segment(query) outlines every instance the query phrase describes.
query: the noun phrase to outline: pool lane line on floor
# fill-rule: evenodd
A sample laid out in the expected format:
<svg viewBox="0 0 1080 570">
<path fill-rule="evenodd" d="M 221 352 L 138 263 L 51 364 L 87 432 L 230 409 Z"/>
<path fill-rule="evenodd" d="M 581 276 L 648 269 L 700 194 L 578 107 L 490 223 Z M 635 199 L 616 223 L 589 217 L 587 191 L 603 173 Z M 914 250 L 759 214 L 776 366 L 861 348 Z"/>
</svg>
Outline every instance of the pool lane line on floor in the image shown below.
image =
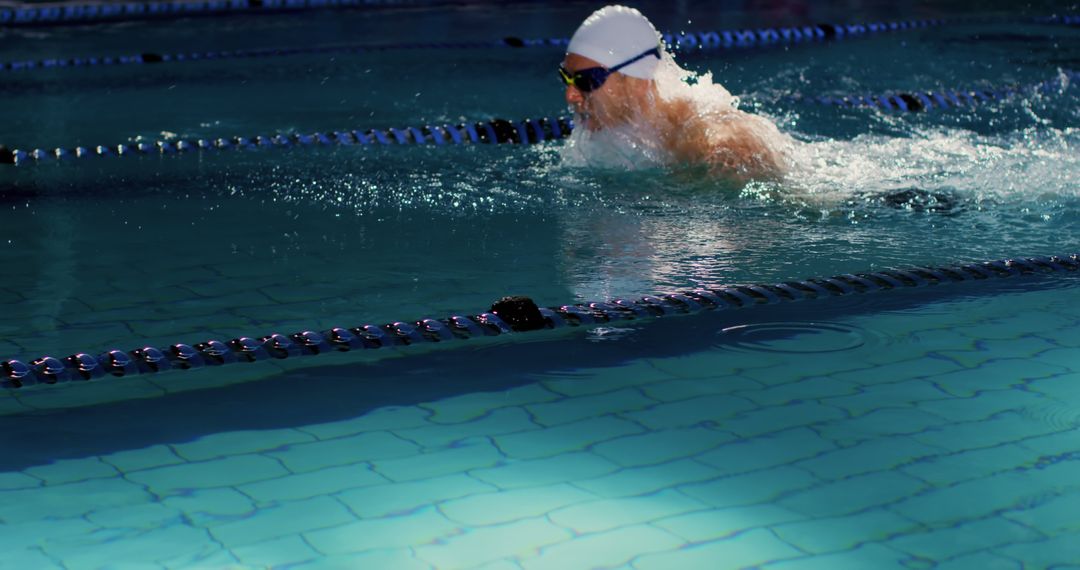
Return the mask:
<svg viewBox="0 0 1080 570">
<path fill-rule="evenodd" d="M 277 57 L 300 55 L 343 53 L 374 53 L 387 51 L 547 47 L 566 47 L 570 38 L 531 38 L 507 37 L 502 39 L 444 42 L 413 42 L 386 44 L 365 44 L 355 43 L 313 46 L 303 46 L 162 53 L 153 51 L 113 56 L 95 56 L 67 57 L 5 62 L 0 63 L 0 71 L 21 71 L 127 65 L 150 65 L 170 63 Z M 947 24 L 945 19 L 899 21 L 847 24 L 833 24 L 829 23 L 792 27 L 666 33 L 662 35 L 664 43 L 678 52 L 786 45 L 860 37 L 880 33 L 922 29 Z"/>
<path fill-rule="evenodd" d="M 311 356 L 330 352 L 375 349 L 568 327 L 576 327 L 764 305 L 952 283 L 1029 275 L 1074 272 L 1080 269 L 1080 254 L 1059 256 L 1010 259 L 945 266 L 926 266 L 847 274 L 771 284 L 733 285 L 645 297 L 635 300 L 618 298 L 602 302 L 592 302 L 540 308 L 529 297 L 505 297 L 495 302 L 489 310 L 473 316 L 456 315 L 442 319 L 429 318 L 347 328 L 338 327 L 321 332 L 307 330 L 291 334 L 274 333 L 255 338 L 241 337 L 224 342 L 215 339 L 192 345 L 177 343 L 162 349 L 148 345 L 128 351 L 112 349 L 95 356 L 88 352 L 79 352 L 62 359 L 44 355 L 27 364 L 14 358 L 0 362 L 0 387 L 12 390 L 32 385 L 97 380 L 109 376 L 120 377 L 177 370 L 189 370 L 243 362 Z"/>
<path fill-rule="evenodd" d="M 26 150 L 0 145 L 0 164 L 21 165 L 78 158 L 165 155 L 240 149 L 293 148 L 318 146 L 395 145 L 532 144 L 569 137 L 574 127 L 572 117 L 545 118 L 514 121 L 500 119 L 468 124 L 360 130 L 339 130 L 325 133 L 260 135 L 209 139 L 182 139 L 124 143 L 113 145 L 81 146 Z M 1010 86 L 994 89 L 895 92 L 875 95 L 855 95 L 787 96 L 780 100 L 802 104 L 841 107 L 873 107 L 888 111 L 918 112 L 939 109 L 968 108 L 972 106 L 1006 99 L 1016 94 L 1038 92 L 1052 92 L 1064 89 L 1080 76 L 1076 71 L 1062 70 L 1059 77 L 1032 85 Z"/>
</svg>

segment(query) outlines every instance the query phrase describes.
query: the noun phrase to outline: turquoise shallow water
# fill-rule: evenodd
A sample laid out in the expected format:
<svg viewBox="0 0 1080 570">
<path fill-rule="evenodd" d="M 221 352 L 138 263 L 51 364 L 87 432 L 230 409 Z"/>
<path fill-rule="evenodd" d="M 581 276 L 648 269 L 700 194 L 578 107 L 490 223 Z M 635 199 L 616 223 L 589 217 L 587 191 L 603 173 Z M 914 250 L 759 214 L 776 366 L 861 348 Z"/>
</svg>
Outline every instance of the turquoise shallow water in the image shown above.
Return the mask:
<svg viewBox="0 0 1080 570">
<path fill-rule="evenodd" d="M 1078 340 L 1076 279 L 1066 275 L 950 285 L 603 327 L 63 385 L 0 393 L 0 543 L 2 568 L 922 568 L 1068 568 L 1078 561 L 1076 459 Z M 683 171 L 581 169 L 562 165 L 558 147 L 345 148 L 48 164 L 0 171 L 1 358 L 55 355 L 478 312 L 503 294 L 529 294 L 542 305 L 898 267 L 1075 252 L 1077 247 L 1076 87 L 1069 86 L 978 108 L 916 115 L 792 106 L 792 93 L 853 93 L 1038 82 L 1080 62 L 1076 29 L 998 21 L 789 48 L 686 54 L 679 61 L 718 80 L 798 140 L 799 170 L 781 185 L 732 186 Z M 12 116 L 0 141 L 13 146 L 94 144 L 163 136 L 208 136 L 376 127 L 564 113 L 553 71 L 558 51 L 418 51 L 9 74 L 0 88 Z M 4 31 L 3 60 L 146 51 L 351 41 L 387 42 L 566 34 L 594 5 L 520 3 L 495 11 L 466 6 Z M 689 29 L 959 15 L 962 5 L 788 7 L 782 13 L 683 4 L 642 6 L 663 27 Z M 905 192 L 938 200 L 933 206 L 895 200 Z M 986 13 L 1022 17 L 1006 5 Z"/>
</svg>

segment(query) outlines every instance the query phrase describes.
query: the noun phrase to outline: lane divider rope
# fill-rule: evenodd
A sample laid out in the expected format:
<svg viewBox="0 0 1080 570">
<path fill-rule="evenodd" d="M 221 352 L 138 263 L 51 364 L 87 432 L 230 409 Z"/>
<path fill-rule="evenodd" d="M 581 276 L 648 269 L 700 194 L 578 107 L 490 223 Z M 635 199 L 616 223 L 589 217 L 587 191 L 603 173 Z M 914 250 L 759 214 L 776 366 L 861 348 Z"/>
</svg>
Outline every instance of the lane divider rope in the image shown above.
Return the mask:
<svg viewBox="0 0 1080 570">
<path fill-rule="evenodd" d="M 193 140 L 185 139 L 136 142 L 105 146 L 23 150 L 10 150 L 0 145 L 0 163 L 19 165 L 31 162 L 93 157 L 118 157 L 157 154 L 165 155 L 195 152 L 268 148 L 286 148 L 341 145 L 451 145 L 474 144 L 534 144 L 548 140 L 565 138 L 572 132 L 573 122 L 570 117 L 527 119 L 515 122 L 499 119 L 471 124 L 445 125 L 365 130 L 344 130 L 322 133 L 265 135 Z"/>
<path fill-rule="evenodd" d="M 573 120 L 569 117 L 510 120 L 499 119 L 468 124 L 361 130 L 341 130 L 323 133 L 240 136 L 211 139 L 181 139 L 133 142 L 110 145 L 62 147 L 50 149 L 10 149 L 0 144 L 0 164 L 21 165 L 78 158 L 165 155 L 212 151 L 322 146 L 389 145 L 533 144 L 569 137 L 574 127 Z M 841 107 L 875 107 L 883 110 L 913 112 L 967 107 L 1002 100 L 1017 94 L 1033 92 L 1054 92 L 1069 87 L 1072 81 L 1080 78 L 1080 73 L 1072 70 L 1062 70 L 1059 77 L 1032 85 L 1007 87 L 996 89 L 897 92 L 873 95 L 824 95 L 815 97 L 789 96 L 781 100 L 802 104 Z"/>
<path fill-rule="evenodd" d="M 636 300 L 621 299 L 539 308 L 529 297 L 505 297 L 495 302 L 489 310 L 473 316 L 456 315 L 441 319 L 428 318 L 377 325 L 368 324 L 349 328 L 337 327 L 321 332 L 306 330 L 291 334 L 274 333 L 258 337 L 239 337 L 225 342 L 213 339 L 192 345 L 178 343 L 162 348 L 147 345 L 127 351 L 113 349 L 102 353 L 78 352 L 64 358 L 42 356 L 27 363 L 13 359 L 0 362 L 0 387 L 12 390 L 32 385 L 97 380 L 110 376 L 118 377 L 211 367 L 241 362 L 296 358 L 334 352 L 405 346 L 558 328 L 600 325 L 605 323 L 717 311 L 890 290 L 1036 274 L 1075 272 L 1080 268 L 1080 254 L 1000 260 L 947 266 L 926 266 L 841 275 L 772 284 L 735 285 L 642 297 Z"/>
<path fill-rule="evenodd" d="M 310 10 L 345 9 L 349 8 L 411 5 L 434 6 L 452 3 L 447 1 L 431 0 L 162 0 L 158 1 L 104 2 L 55 2 L 34 4 L 25 2 L 7 3 L 0 5 L 0 27 L 41 26 L 76 23 L 97 23 L 152 19 L 180 18 L 198 16 L 231 15 L 249 13 L 288 13 Z M 1080 25 L 1080 15 L 1065 14 L 1036 18 L 1039 23 L 1073 25 Z"/>
<path fill-rule="evenodd" d="M 290 56 L 308 54 L 355 53 L 407 50 L 554 47 L 567 46 L 570 38 L 532 38 L 507 37 L 500 40 L 444 42 L 418 42 L 383 44 L 345 44 L 183 52 L 179 53 L 161 53 L 152 51 L 112 56 L 63 57 L 0 63 L 0 71 L 26 71 L 30 70 L 149 64 Z M 663 34 L 663 41 L 677 51 L 732 49 L 774 45 L 788 45 L 817 41 L 858 37 L 879 33 L 921 29 L 946 24 L 946 20 L 929 19 L 856 24 L 821 24 L 793 27 L 669 33 Z"/>
<path fill-rule="evenodd" d="M 413 5 L 435 5 L 449 3 L 429 0 L 161 0 L 156 1 L 108 2 L 55 2 L 34 4 L 22 2 L 0 6 L 0 27 L 37 26 L 77 23 L 97 23 L 199 16 L 231 15 L 243 13 L 282 13 L 321 9 Z"/>
</svg>

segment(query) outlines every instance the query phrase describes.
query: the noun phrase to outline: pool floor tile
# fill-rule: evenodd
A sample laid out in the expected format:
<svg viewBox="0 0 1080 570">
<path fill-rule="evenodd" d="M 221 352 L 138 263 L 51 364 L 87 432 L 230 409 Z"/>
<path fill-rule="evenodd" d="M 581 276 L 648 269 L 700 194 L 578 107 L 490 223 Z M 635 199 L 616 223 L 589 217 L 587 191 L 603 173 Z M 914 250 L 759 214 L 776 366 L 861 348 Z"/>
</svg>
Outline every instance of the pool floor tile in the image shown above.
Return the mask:
<svg viewBox="0 0 1080 570">
<path fill-rule="evenodd" d="M 271 458 L 259 455 L 238 455 L 208 461 L 160 467 L 133 472 L 125 476 L 128 480 L 145 486 L 157 495 L 162 497 L 183 492 L 188 489 L 223 487 L 274 478 L 288 474 L 287 470 L 278 462 Z"/>
<path fill-rule="evenodd" d="M 1008 511 L 1003 513 L 1004 517 L 1027 525 L 1049 535 L 1075 533 L 1080 540 L 1080 519 L 1077 515 L 1080 511 L 1080 493 L 1074 490 L 1068 494 L 1051 497 L 1034 506 L 1017 510 Z"/>
<path fill-rule="evenodd" d="M 271 567 L 290 564 L 318 558 L 319 554 L 312 549 L 297 534 L 257 543 L 231 548 L 233 555 L 244 564 L 260 567 Z"/>
<path fill-rule="evenodd" d="M 777 466 L 796 463 L 800 460 L 815 457 L 836 449 L 834 444 L 822 438 L 815 432 L 807 428 L 800 427 L 763 436 L 739 440 L 719 446 L 698 456 L 697 460 L 715 467 L 718 474 L 731 475 Z"/>
<path fill-rule="evenodd" d="M 471 476 L 502 489 L 540 486 L 572 481 L 583 478 L 592 478 L 612 473 L 620 469 L 619 465 L 599 455 L 589 452 L 576 452 L 535 459 L 509 461 L 497 467 L 476 469 L 470 472 Z"/>
<path fill-rule="evenodd" d="M 292 473 L 299 473 L 318 470 L 328 467 L 351 464 L 367 461 L 411 457 L 416 457 L 419 453 L 419 446 L 386 432 L 366 432 L 355 435 L 334 439 L 289 445 L 278 451 L 266 452 L 265 456 L 279 459 Z"/>
<path fill-rule="evenodd" d="M 778 537 L 808 553 L 819 554 L 849 550 L 866 543 L 881 542 L 894 535 L 919 530 L 922 525 L 883 509 L 875 509 L 856 514 L 830 518 L 817 518 L 772 526 L 772 530 Z"/>
<path fill-rule="evenodd" d="M 200 461 L 222 457 L 271 450 L 297 443 L 315 441 L 312 435 L 290 429 L 281 429 L 277 430 L 256 430 L 227 432 L 208 435 L 191 442 L 175 444 L 171 446 L 178 456 L 188 461 Z"/>
<path fill-rule="evenodd" d="M 0 473 L 0 492 L 6 491 L 39 487 L 44 485 L 43 481 L 37 478 L 29 476 L 23 472 L 9 472 L 5 473 Z"/>
<path fill-rule="evenodd" d="M 377 518 L 369 518 L 322 530 L 316 530 L 304 533 L 305 540 L 322 554 L 339 554 L 362 553 L 368 550 L 411 547 L 417 548 L 461 533 L 462 529 L 456 524 L 448 520 L 433 507 L 426 507 L 405 515 Z"/>
<path fill-rule="evenodd" d="M 417 407 L 389 407 L 376 409 L 354 418 L 332 422 L 297 427 L 301 431 L 311 434 L 319 439 L 334 439 L 346 436 L 355 435 L 367 431 L 389 431 L 422 427 L 430 425 L 428 418 L 433 412 Z"/>
<path fill-rule="evenodd" d="M 665 402 L 672 402 L 697 398 L 710 395 L 728 395 L 736 393 L 763 389 L 764 385 L 754 380 L 740 376 L 717 376 L 719 377 L 674 379 L 655 383 L 640 387 L 641 391 L 648 397 Z"/>
<path fill-rule="evenodd" d="M 960 397 L 920 402 L 916 405 L 918 409 L 951 419 L 957 422 L 985 420 L 997 414 L 1007 411 L 1016 411 L 1020 413 L 1030 413 L 1056 401 L 1037 392 L 1018 389 L 1006 389 L 1002 390 L 985 390 L 972 397 Z"/>
<path fill-rule="evenodd" d="M 1055 570 L 1074 567 L 1080 559 L 1080 533 L 1067 533 L 1047 539 L 1023 543 L 1005 544 L 990 551 L 996 554 L 1000 554 L 1013 559 L 1023 561 L 1026 567 L 1054 569 Z"/>
<path fill-rule="evenodd" d="M 805 516 L 775 505 L 770 504 L 707 510 L 665 518 L 651 522 L 655 526 L 663 528 L 683 538 L 688 542 L 699 543 L 715 541 L 752 528 L 777 525 L 777 524 L 807 520 Z"/>
<path fill-rule="evenodd" d="M 726 538 L 706 543 L 692 545 L 656 554 L 644 554 L 635 560 L 634 567 L 639 570 L 670 570 L 676 568 L 680 570 L 715 570 L 720 567 L 734 569 L 762 565 L 774 561 L 799 556 L 803 553 L 778 538 L 768 530 L 753 529 Z"/>
<path fill-rule="evenodd" d="M 485 415 L 465 421 L 448 424 L 438 424 L 430 423 L 426 426 L 402 430 L 394 430 L 394 434 L 401 438 L 411 441 L 423 447 L 430 448 L 446 446 L 470 437 L 497 436 L 538 430 L 542 427 L 532 421 L 530 415 L 521 407 L 504 407 L 496 409 Z"/>
<path fill-rule="evenodd" d="M 123 528 L 148 529 L 162 527 L 182 521 L 183 513 L 179 510 L 159 502 L 147 503 L 102 509 L 87 513 L 85 519 L 103 528 Z"/>
<path fill-rule="evenodd" d="M 525 406 L 536 422 L 546 426 L 554 426 L 578 421 L 606 414 L 639 410 L 659 403 L 645 396 L 638 389 L 628 388 L 612 392 L 563 398 L 555 401 Z"/>
<path fill-rule="evenodd" d="M 793 382 L 774 385 L 764 389 L 736 393 L 736 395 L 751 401 L 758 406 L 779 406 L 792 404 L 804 401 L 820 401 L 824 398 L 848 396 L 854 394 L 861 388 L 857 385 L 824 376 L 817 376 L 803 379 Z"/>
<path fill-rule="evenodd" d="M 9 549 L 4 552 L 4 556 L 0 563 L 0 570 L 25 570 L 29 569 L 40 570 L 68 570 L 40 551 L 24 549 Z"/>
<path fill-rule="evenodd" d="M 686 483 L 703 481 L 716 478 L 719 474 L 714 468 L 690 459 L 678 459 L 670 462 L 639 467 L 623 468 L 613 473 L 593 478 L 585 478 L 573 481 L 573 485 L 596 495 L 611 498 L 647 494 Z"/>
<path fill-rule="evenodd" d="M 760 567 L 764 570 L 815 570 L 924 568 L 929 567 L 925 561 L 913 561 L 910 556 L 877 544 L 867 544 L 851 550 L 798 558 L 766 564 Z"/>
<path fill-rule="evenodd" d="M 806 469 L 825 480 L 833 480 L 868 473 L 893 469 L 899 466 L 935 457 L 947 452 L 942 449 L 918 442 L 906 436 L 884 436 L 866 440 L 851 446 L 828 451 L 817 456 L 797 462 L 797 466 Z"/>
<path fill-rule="evenodd" d="M 1015 560 L 985 552 L 981 552 L 949 559 L 934 566 L 935 570 L 967 570 L 971 569 L 986 570 L 1024 570 L 1024 564 Z M 1054 566 L 1055 570 L 1064 570 L 1062 567 Z"/>
<path fill-rule="evenodd" d="M 121 479 L 109 478 L 52 486 L 31 488 L 0 492 L 0 519 L 7 524 L 14 524 L 51 518 L 65 518 L 83 515 L 97 509 L 147 503 L 153 500 L 153 496 L 141 486 Z"/>
<path fill-rule="evenodd" d="M 203 527 L 208 527 L 235 520 L 246 518 L 255 512 L 256 508 L 251 499 L 232 488 L 217 488 L 215 489 L 198 489 L 165 498 L 162 502 L 165 506 L 182 511 L 191 524 Z"/>
<path fill-rule="evenodd" d="M 719 508 L 743 506 L 775 501 L 780 497 L 802 490 L 820 485 L 820 481 L 804 470 L 788 466 L 782 466 L 733 476 L 723 477 L 706 482 L 685 484 L 677 487 L 683 493 Z"/>
<path fill-rule="evenodd" d="M 864 509 L 882 506 L 899 501 L 927 487 L 925 483 L 915 478 L 897 472 L 887 471 L 855 476 L 821 485 L 814 488 L 797 492 L 781 499 L 776 503 L 785 508 L 814 517 L 825 517 L 851 514 Z"/>
<path fill-rule="evenodd" d="M 586 450 L 591 446 L 620 436 L 644 432 L 642 427 L 634 423 L 611 416 L 604 416 L 542 429 L 529 430 L 507 435 L 494 435 L 493 439 L 496 445 L 509 459 L 526 459 L 546 457 L 560 454 Z"/>
<path fill-rule="evenodd" d="M 23 472 L 44 481 L 48 486 L 99 478 L 109 478 L 118 475 L 117 469 L 95 457 L 81 459 L 59 460 L 46 465 L 27 468 Z"/>
<path fill-rule="evenodd" d="M 1026 465 L 1034 464 L 1038 458 L 1038 454 L 1018 444 L 1009 443 L 998 446 L 935 456 L 902 467 L 903 472 L 920 478 L 936 486 L 941 487 L 968 480 L 990 476 L 998 472 L 1020 468 Z"/>
<path fill-rule="evenodd" d="M 2 525 L 3 531 L 0 535 L 0 551 L 5 552 L 5 557 L 0 557 L 0 564 L 3 564 L 7 553 L 30 548 L 40 548 L 59 539 L 68 538 L 81 539 L 87 537 L 97 529 L 96 525 L 80 517 L 59 519 L 45 519 L 36 521 Z"/>
<path fill-rule="evenodd" d="M 287 535 L 303 533 L 340 525 L 356 521 L 356 517 L 341 503 L 329 497 L 322 496 L 311 499 L 287 502 L 271 507 L 260 508 L 246 518 L 217 525 L 210 528 L 211 534 L 224 545 L 230 548 L 260 542 Z"/>
<path fill-rule="evenodd" d="M 198 529 L 183 525 L 173 525 L 149 531 L 131 531 L 122 537 L 98 542 L 90 549 L 87 544 L 73 545 L 69 549 L 59 550 L 51 547 L 46 549 L 47 553 L 63 558 L 65 567 L 70 570 L 85 570 L 98 569 L 119 562 L 129 566 L 146 565 L 168 558 L 189 554 L 194 547 L 207 544 L 209 540 L 205 530 Z"/>
<path fill-rule="evenodd" d="M 371 550 L 365 553 L 322 556 L 308 562 L 290 566 L 290 570 L 383 570 L 437 570 L 427 562 L 417 558 L 409 549 L 399 549 Z"/>
<path fill-rule="evenodd" d="M 639 496 L 597 500 L 568 506 L 554 510 L 548 514 L 548 518 L 556 524 L 572 530 L 576 534 L 583 534 L 607 531 L 619 527 L 633 524 L 648 523 L 661 519 L 695 511 L 703 511 L 710 508 L 705 504 L 673 490 L 665 490 L 652 494 Z"/>
<path fill-rule="evenodd" d="M 372 464 L 376 472 L 394 481 L 411 481 L 493 467 L 504 460 L 503 456 L 488 438 L 470 438 L 457 442 L 454 447 L 394 459 L 374 460 Z"/>
<path fill-rule="evenodd" d="M 886 543 L 892 548 L 922 558 L 938 562 L 961 555 L 1016 543 L 1032 541 L 1042 538 L 1039 533 L 1027 527 L 1004 518 L 996 517 L 961 524 L 950 528 L 934 528 L 932 532 L 916 533 L 892 538 Z"/>
<path fill-rule="evenodd" d="M 726 395 L 705 395 L 698 398 L 652 405 L 642 410 L 622 413 L 621 416 L 639 423 L 652 430 L 679 428 L 691 428 L 701 424 L 714 426 L 740 413 L 755 408 L 754 404 L 742 397 Z"/>
<path fill-rule="evenodd" d="M 996 358 L 986 362 L 981 367 L 942 374 L 934 377 L 934 381 L 945 391 L 958 397 L 970 397 L 987 390 L 1003 390 L 1022 385 L 1024 381 L 1052 377 L 1068 370 L 1056 365 L 1044 364 L 1029 358 Z"/>
<path fill-rule="evenodd" d="M 701 427 L 679 428 L 626 436 L 595 445 L 593 452 L 625 467 L 632 467 L 659 464 L 682 458 L 690 458 L 700 453 L 736 439 L 736 436 L 728 432 Z"/>
<path fill-rule="evenodd" d="M 374 472 L 369 464 L 358 464 L 324 468 L 320 470 L 288 475 L 253 483 L 238 485 L 236 489 L 260 503 L 276 501 L 291 501 L 336 493 L 356 488 L 389 483 L 388 479 Z"/>
<path fill-rule="evenodd" d="M 905 499 L 889 508 L 895 512 L 928 525 L 943 526 L 958 524 L 968 520 L 981 518 L 1002 510 L 1016 508 L 1028 501 L 1030 496 L 1042 494 L 1035 480 L 1028 473 L 1006 472 L 991 476 L 967 481 L 944 487 L 931 488 Z"/>
<path fill-rule="evenodd" d="M 720 429 L 731 431 L 741 437 L 752 437 L 797 427 L 805 427 L 841 419 L 846 415 L 841 409 L 813 402 L 802 402 L 791 404 L 754 409 L 739 415 L 719 422 Z"/>
<path fill-rule="evenodd" d="M 563 396 L 536 384 L 532 384 L 499 392 L 479 392 L 456 396 L 433 402 L 422 404 L 422 407 L 434 412 L 429 416 L 428 421 L 438 424 L 446 424 L 470 421 L 485 415 L 495 409 L 508 406 L 520 406 L 558 400 Z"/>
<path fill-rule="evenodd" d="M 336 497 L 360 517 L 380 517 L 407 513 L 411 510 L 428 505 L 437 504 L 463 497 L 495 492 L 497 488 L 467 475 L 461 473 L 414 481 L 368 486 L 342 492 Z"/>
<path fill-rule="evenodd" d="M 1049 434 L 1059 430 L 1059 427 L 1009 411 L 999 414 L 991 418 L 979 421 L 936 426 L 911 436 L 912 438 L 929 445 L 937 446 L 954 451 L 961 451 L 999 445 L 1037 436 Z"/>
<path fill-rule="evenodd" d="M 945 399 L 953 397 L 938 388 L 929 380 L 907 380 L 905 381 L 865 385 L 859 392 L 851 395 L 824 397 L 820 402 L 836 407 L 845 411 L 853 417 L 858 417 L 870 412 L 886 408 L 908 408 L 916 406 L 921 402 Z"/>
<path fill-rule="evenodd" d="M 543 549 L 539 556 L 521 560 L 521 566 L 526 570 L 564 570 L 568 568 L 607 568 L 624 564 L 647 553 L 671 551 L 680 547 L 682 540 L 666 531 L 647 525 L 637 525 L 623 527 L 606 532 L 580 536 Z M 625 547 L 630 544 L 634 545 L 633 550 Z"/>
<path fill-rule="evenodd" d="M 417 557 L 428 562 L 440 570 L 457 570 L 474 568 L 500 559 L 535 556 L 540 549 L 552 544 L 570 540 L 574 537 L 569 531 L 553 524 L 544 517 L 539 517 L 491 526 L 478 527 L 445 539 L 438 543 L 416 548 Z"/>
<path fill-rule="evenodd" d="M 448 501 L 439 506 L 439 510 L 449 519 L 467 526 L 478 526 L 504 524 L 519 520 L 547 515 L 557 509 L 570 505 L 581 504 L 595 501 L 597 497 L 587 492 L 567 484 L 558 484 L 546 486 L 520 489 L 507 491 L 476 494 Z"/>
<path fill-rule="evenodd" d="M 156 445 L 141 449 L 120 451 L 101 456 L 101 459 L 125 473 L 129 473 L 140 470 L 184 463 L 184 460 L 177 456 L 170 446 L 164 445 Z"/>
<path fill-rule="evenodd" d="M 915 409 L 903 409 L 887 408 L 870 412 L 854 419 L 834 421 L 821 426 L 818 431 L 822 436 L 846 447 L 860 442 L 885 436 L 909 435 L 913 437 L 924 434 L 929 430 L 943 426 L 948 429 L 949 419 Z M 936 442 L 915 438 L 924 443 L 933 446 Z"/>
</svg>

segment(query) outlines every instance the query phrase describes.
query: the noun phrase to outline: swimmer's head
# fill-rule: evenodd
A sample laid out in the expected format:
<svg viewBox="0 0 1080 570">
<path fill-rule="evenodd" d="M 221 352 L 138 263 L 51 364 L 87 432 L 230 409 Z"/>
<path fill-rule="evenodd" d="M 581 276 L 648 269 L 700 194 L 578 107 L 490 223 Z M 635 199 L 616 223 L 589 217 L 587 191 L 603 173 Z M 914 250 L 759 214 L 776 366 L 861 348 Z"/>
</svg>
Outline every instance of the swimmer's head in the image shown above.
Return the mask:
<svg viewBox="0 0 1080 570">
<path fill-rule="evenodd" d="M 594 130 L 623 121 L 652 88 L 652 81 L 660 61 L 661 40 L 658 32 L 645 16 L 635 9 L 622 6 L 607 6 L 591 14 L 580 26 L 571 38 L 563 64 L 558 71 L 567 87 L 566 99 L 589 129 Z"/>
<path fill-rule="evenodd" d="M 573 35 L 567 49 L 567 54 L 577 54 L 598 63 L 609 70 L 619 66 L 618 72 L 628 76 L 643 79 L 652 79 L 659 62 L 660 35 L 648 19 L 636 9 L 614 5 L 598 9 L 582 23 Z M 651 55 L 650 50 L 658 50 Z"/>
</svg>

